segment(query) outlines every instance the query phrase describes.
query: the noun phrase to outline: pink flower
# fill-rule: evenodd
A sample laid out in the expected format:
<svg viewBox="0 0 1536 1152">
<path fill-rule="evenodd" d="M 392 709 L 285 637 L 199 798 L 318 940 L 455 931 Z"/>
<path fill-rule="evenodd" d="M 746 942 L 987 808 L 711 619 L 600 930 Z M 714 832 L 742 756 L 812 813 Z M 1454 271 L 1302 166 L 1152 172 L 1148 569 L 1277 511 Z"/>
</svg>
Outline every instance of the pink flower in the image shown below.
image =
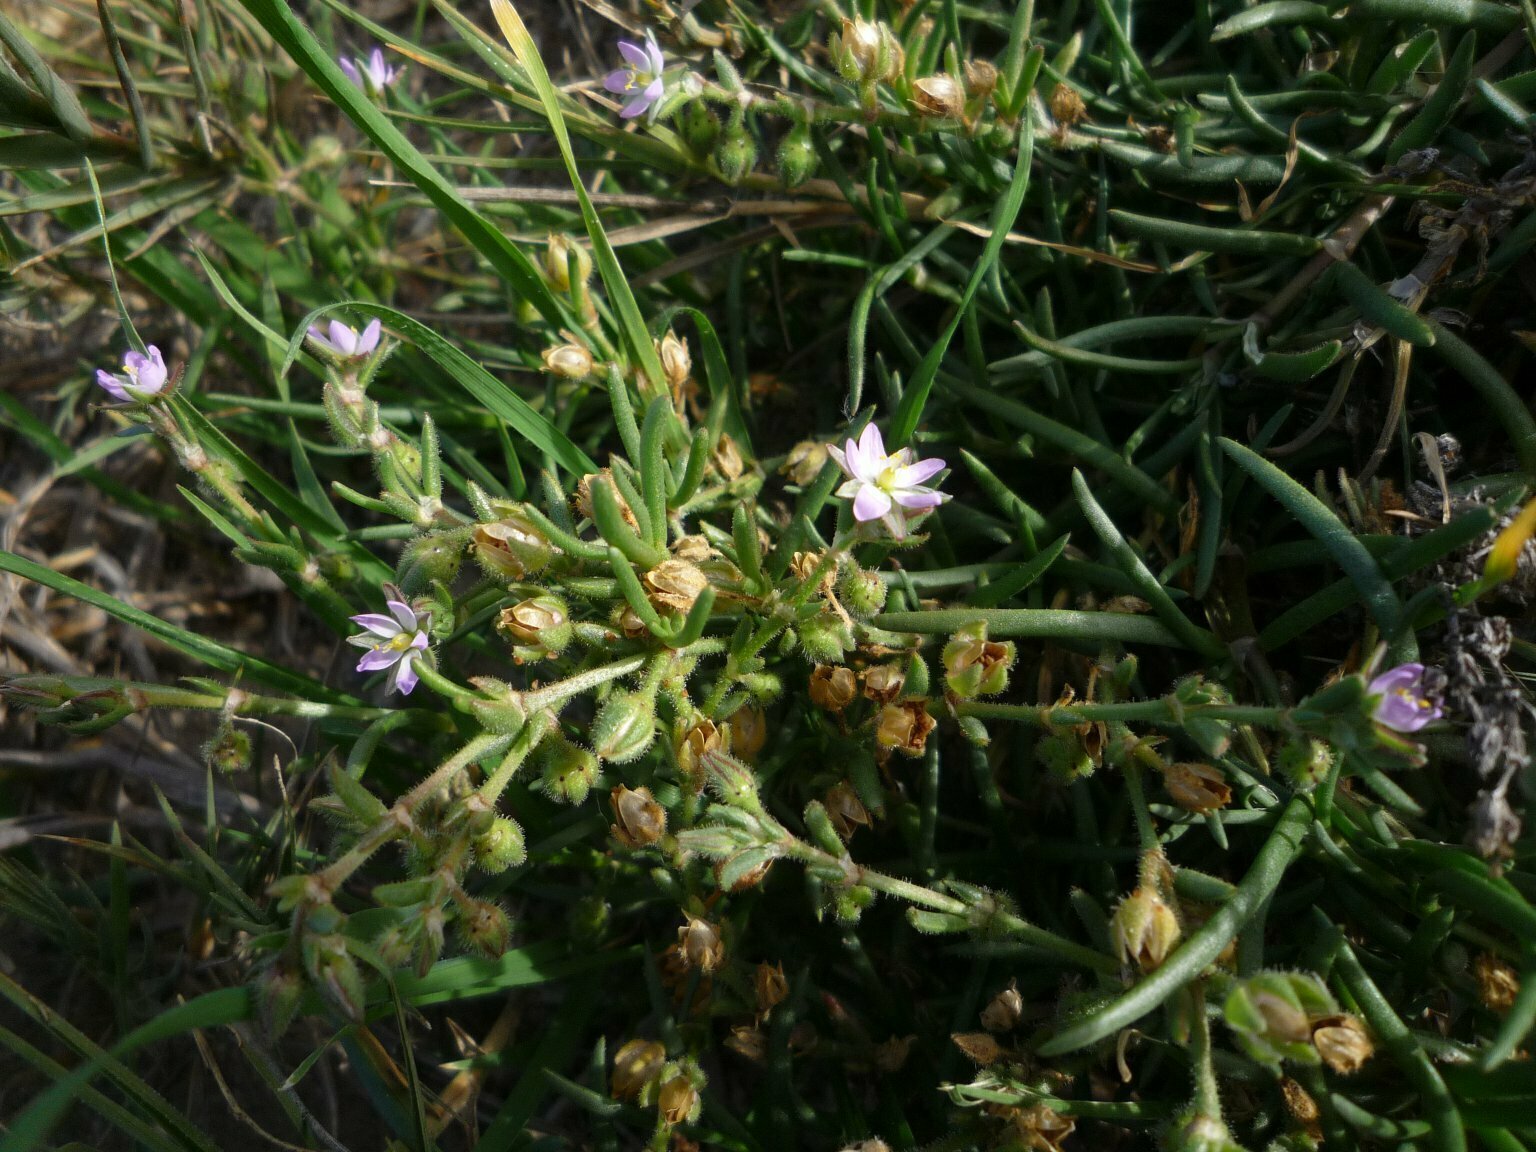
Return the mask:
<svg viewBox="0 0 1536 1152">
<path fill-rule="evenodd" d="M 351 82 L 373 97 L 378 97 L 400 77 L 401 70 L 387 64 L 381 47 L 373 47 L 366 62 L 361 58 L 338 57 L 338 65 Z"/>
<path fill-rule="evenodd" d="M 623 119 L 633 119 L 648 111 L 664 94 L 663 73 L 666 65 L 653 34 L 648 29 L 644 46 L 625 41 L 619 41 L 618 48 L 627 66 L 612 72 L 604 79 L 604 86 L 609 92 L 629 96 L 619 114 Z"/>
<path fill-rule="evenodd" d="M 934 508 L 950 497 L 922 484 L 946 467 L 946 462 L 939 458 L 917 459 L 911 449 L 904 448 L 888 456 L 879 429 L 870 423 L 857 442 L 850 438 L 841 449 L 834 445 L 828 445 L 828 452 L 849 478 L 836 492 L 839 497 L 854 497 L 853 512 L 857 522 L 881 520 L 895 539 L 903 539 L 906 533 L 906 516 Z"/>
<path fill-rule="evenodd" d="M 1372 715 L 1374 720 L 1384 727 L 1400 733 L 1414 733 L 1443 715 L 1440 704 L 1426 693 L 1422 683 L 1426 669 L 1421 663 L 1407 663 L 1390 669 L 1371 680 L 1367 689 L 1368 694 L 1376 699 Z"/>
<path fill-rule="evenodd" d="M 386 602 L 391 614 L 363 614 L 351 617 L 352 621 L 366 629 L 364 633 L 348 637 L 347 643 L 368 650 L 359 661 L 356 671 L 369 673 L 389 668 L 388 688 L 409 695 L 420 680 L 413 663 L 422 656 L 429 644 L 428 635 L 420 627 L 416 613 L 405 602 L 391 599 Z"/>
<path fill-rule="evenodd" d="M 122 374 L 112 374 L 100 369 L 96 375 L 97 383 L 118 401 L 126 403 L 134 402 L 145 396 L 152 396 L 162 392 L 169 380 L 169 373 L 158 347 L 151 345 L 147 347 L 147 355 L 133 350 L 125 354 Z M 130 395 L 129 388 L 141 395 Z"/>
<path fill-rule="evenodd" d="M 307 331 L 308 337 L 323 349 L 342 359 L 360 358 L 368 355 L 378 346 L 381 330 L 380 320 L 374 317 L 360 334 L 349 325 L 336 320 L 328 321 L 328 334 L 317 325 L 311 325 Z"/>
</svg>

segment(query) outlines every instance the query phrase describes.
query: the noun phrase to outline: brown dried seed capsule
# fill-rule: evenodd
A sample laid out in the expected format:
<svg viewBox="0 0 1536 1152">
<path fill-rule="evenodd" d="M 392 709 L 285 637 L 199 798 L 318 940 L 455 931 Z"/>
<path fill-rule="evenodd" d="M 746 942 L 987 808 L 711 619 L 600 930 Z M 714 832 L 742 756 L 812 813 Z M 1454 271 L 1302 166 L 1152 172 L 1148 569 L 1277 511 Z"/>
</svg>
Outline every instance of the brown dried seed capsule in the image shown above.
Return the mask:
<svg viewBox="0 0 1536 1152">
<path fill-rule="evenodd" d="M 1122 965 L 1133 965 L 1145 974 L 1160 966 L 1181 936 L 1177 915 L 1156 891 L 1147 887 L 1138 887 L 1117 906 L 1111 921 L 1111 936 Z"/>
<path fill-rule="evenodd" d="M 868 670 L 864 675 L 864 694 L 867 699 L 880 704 L 887 704 L 897 698 L 902 692 L 905 680 L 905 671 L 896 665 L 878 665 Z"/>
<path fill-rule="evenodd" d="M 959 119 L 964 113 L 964 94 L 959 82 L 945 73 L 914 80 L 912 86 L 913 91 L 912 102 L 919 111 L 925 114 L 951 119 Z"/>
<path fill-rule="evenodd" d="M 988 1066 L 1003 1058 L 1006 1052 L 993 1036 L 985 1032 L 952 1034 L 951 1040 L 972 1061 L 983 1067 Z"/>
<path fill-rule="evenodd" d="M 847 781 L 841 781 L 830 789 L 823 799 L 823 805 L 839 837 L 847 841 L 859 827 L 872 827 L 872 820 L 868 811 L 855 790 Z"/>
<path fill-rule="evenodd" d="M 717 927 L 705 920 L 690 917 L 685 925 L 678 928 L 678 943 L 683 961 L 690 969 L 697 969 L 707 974 L 716 970 L 724 961 L 724 944 Z"/>
<path fill-rule="evenodd" d="M 611 830 L 616 839 L 627 847 L 638 848 L 656 843 L 665 833 L 667 820 L 665 809 L 655 801 L 650 789 L 643 786 L 635 791 L 621 785 L 611 790 L 611 795 L 616 821 Z"/>
<path fill-rule="evenodd" d="M 771 966 L 765 962 L 760 962 L 754 973 L 754 990 L 759 1014 L 766 1014 L 788 997 L 788 986 L 782 963 Z"/>
<path fill-rule="evenodd" d="M 877 751 L 884 756 L 895 750 L 909 757 L 920 757 L 924 752 L 927 738 L 936 726 L 936 721 L 927 713 L 924 699 L 915 698 L 885 705 L 876 719 L 876 739 Z"/>
<path fill-rule="evenodd" d="M 686 615 L 708 584 L 707 578 L 697 566 L 684 560 L 669 558 L 644 574 L 643 580 L 649 601 L 660 611 Z"/>
<path fill-rule="evenodd" d="M 1509 1011 L 1520 991 L 1520 979 L 1515 969 L 1491 953 L 1483 952 L 1473 960 L 1472 969 L 1479 1001 L 1490 1010 L 1501 1014 Z"/>
<path fill-rule="evenodd" d="M 983 1027 L 992 1032 L 1002 1033 L 1012 1031 L 1022 1018 L 1023 1002 L 1015 982 L 1011 982 L 1009 987 L 997 993 L 982 1012 L 980 1018 Z"/>
<path fill-rule="evenodd" d="M 1353 1016 L 1340 1014 L 1313 1021 L 1312 1040 L 1320 1055 L 1329 1068 L 1341 1075 L 1349 1075 L 1359 1070 L 1374 1052 L 1374 1046 L 1362 1022 Z"/>
<path fill-rule="evenodd" d="M 699 1098 L 696 1090 L 685 1075 L 677 1075 L 662 1085 L 658 1093 L 657 1102 L 658 1111 L 668 1124 L 676 1125 L 686 1122 L 692 1118 L 699 1104 Z"/>
<path fill-rule="evenodd" d="M 1221 772 L 1213 766 L 1197 762 L 1181 762 L 1167 765 L 1163 770 L 1164 786 L 1175 803 L 1189 811 L 1203 812 L 1224 808 L 1231 801 L 1231 789 Z"/>
<path fill-rule="evenodd" d="M 815 705 L 827 711 L 841 712 L 855 699 L 857 692 L 857 682 L 854 672 L 845 666 L 837 665 L 818 664 L 812 671 L 809 682 L 809 695 Z"/>
</svg>

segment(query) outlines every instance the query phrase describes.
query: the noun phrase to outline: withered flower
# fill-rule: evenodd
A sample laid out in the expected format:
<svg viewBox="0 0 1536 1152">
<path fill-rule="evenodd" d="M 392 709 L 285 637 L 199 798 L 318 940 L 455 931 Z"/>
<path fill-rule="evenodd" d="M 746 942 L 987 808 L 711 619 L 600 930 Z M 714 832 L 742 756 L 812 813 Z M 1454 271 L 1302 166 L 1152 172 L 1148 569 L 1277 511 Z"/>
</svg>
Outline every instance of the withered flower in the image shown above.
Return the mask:
<svg viewBox="0 0 1536 1152">
<path fill-rule="evenodd" d="M 648 786 L 633 790 L 621 785 L 611 790 L 611 795 L 616 821 L 611 827 L 611 832 L 625 847 L 638 848 L 656 843 L 665 833 L 667 821 L 666 811 L 654 798 Z"/>
<path fill-rule="evenodd" d="M 761 961 L 754 972 L 754 989 L 758 1011 L 760 1015 L 766 1014 L 787 998 L 789 990 L 782 963 L 773 966 Z"/>
<path fill-rule="evenodd" d="M 621 1046 L 615 1054 L 613 1071 L 610 1083 L 610 1094 L 617 1099 L 635 1099 L 651 1083 L 658 1077 L 666 1061 L 666 1053 L 662 1045 L 654 1041 L 638 1039 L 632 1039 Z"/>
<path fill-rule="evenodd" d="M 473 544 L 477 558 L 488 571 L 508 580 L 520 580 L 547 567 L 556 550 L 531 519 L 519 511 L 509 511 L 496 521 L 476 524 L 473 533 Z"/>
<path fill-rule="evenodd" d="M 1051 91 L 1048 102 L 1050 113 L 1058 128 L 1058 132 L 1062 134 L 1087 118 L 1087 111 L 1085 103 L 1075 89 L 1064 83 L 1058 83 Z"/>
<path fill-rule="evenodd" d="M 678 943 L 684 963 L 691 969 L 697 969 L 707 974 L 714 972 L 724 961 L 724 945 L 718 927 L 704 920 L 689 916 L 687 923 L 678 929 Z"/>
<path fill-rule="evenodd" d="M 1177 915 L 1164 899 L 1153 889 L 1139 885 L 1117 908 L 1111 920 L 1111 936 L 1122 965 L 1134 966 L 1145 974 L 1158 968 L 1180 939 L 1181 931 Z"/>
<path fill-rule="evenodd" d="M 799 442 L 791 448 L 784 462 L 779 469 L 780 474 L 786 477 L 790 483 L 802 487 L 811 483 L 820 473 L 830 457 L 825 442 L 808 440 Z"/>
<path fill-rule="evenodd" d="M 857 692 L 857 682 L 854 672 L 845 666 L 837 665 L 818 664 L 812 671 L 809 682 L 809 695 L 815 705 L 829 712 L 841 712 L 855 699 Z"/>
<path fill-rule="evenodd" d="M 644 574 L 643 580 L 649 601 L 661 612 L 687 613 L 708 584 L 708 580 L 698 567 L 684 560 L 669 558 Z"/>
<path fill-rule="evenodd" d="M 661 340 L 656 343 L 657 352 L 668 383 L 675 394 L 690 377 L 692 366 L 691 355 L 686 341 L 678 337 L 670 327 Z"/>
<path fill-rule="evenodd" d="M 1015 982 L 1011 982 L 1009 987 L 998 992 L 979 1016 L 982 1026 L 990 1032 L 1002 1033 L 1011 1031 L 1018 1026 L 1023 1014 L 1023 1002 Z"/>
<path fill-rule="evenodd" d="M 531 645 L 543 643 L 546 636 L 565 627 L 569 621 L 569 614 L 565 605 L 551 597 L 539 597 L 523 601 L 502 611 L 498 619 L 498 627 L 518 644 Z"/>
<path fill-rule="evenodd" d="M 956 1033 L 951 1038 L 954 1044 L 971 1060 L 982 1067 L 988 1066 L 1003 1058 L 1005 1051 L 995 1038 L 988 1032 Z"/>
<path fill-rule="evenodd" d="M 724 1042 L 726 1047 L 749 1061 L 762 1064 L 766 1056 L 767 1039 L 764 1033 L 751 1023 L 733 1027 L 729 1036 Z"/>
<path fill-rule="evenodd" d="M 571 380 L 581 380 L 591 375 L 594 368 L 594 358 L 589 350 L 579 344 L 569 343 L 547 348 L 542 353 L 544 370 L 554 375 Z"/>
<path fill-rule="evenodd" d="M 936 721 L 926 710 L 926 701 L 921 698 L 912 698 L 885 705 L 876 718 L 876 738 L 877 752 L 886 757 L 893 751 L 915 758 L 924 754 L 927 736 L 936 728 Z"/>
<path fill-rule="evenodd" d="M 984 60 L 974 60 L 964 63 L 964 75 L 966 91 L 972 97 L 983 102 L 989 99 L 996 87 L 998 76 L 998 69 L 991 63 Z"/>
<path fill-rule="evenodd" d="M 1025 1147 L 1033 1152 L 1062 1152 L 1062 1143 L 1075 1131 L 1075 1119 L 1064 1115 L 1043 1104 L 1038 1104 L 1028 1108 L 1016 1110 L 1010 1118 Z"/>
<path fill-rule="evenodd" d="M 725 481 L 730 482 L 739 478 L 745 470 L 745 464 L 736 443 L 728 434 L 722 433 L 719 438 L 711 455 L 711 462 L 715 470 Z"/>
<path fill-rule="evenodd" d="M 950 119 L 959 119 L 964 113 L 964 93 L 959 83 L 952 77 L 946 74 L 937 74 L 912 81 L 912 102 L 920 113 Z"/>
<path fill-rule="evenodd" d="M 1509 1011 L 1520 991 L 1520 979 L 1515 969 L 1491 953 L 1485 952 L 1474 957 L 1472 968 L 1478 1000 L 1490 1010 L 1501 1014 Z"/>
<path fill-rule="evenodd" d="M 698 788 L 703 787 L 704 777 L 699 758 L 706 752 L 723 750 L 725 746 L 723 734 L 713 722 L 706 719 L 687 727 L 675 741 L 674 748 L 679 767 L 687 779 Z"/>
<path fill-rule="evenodd" d="M 686 1122 L 694 1117 L 700 1104 L 699 1096 L 693 1085 L 685 1075 L 680 1074 L 665 1082 L 660 1088 L 657 1099 L 658 1111 L 668 1124 L 675 1125 Z"/>
<path fill-rule="evenodd" d="M 574 498 L 574 502 L 579 515 L 588 520 L 594 520 L 592 497 L 592 485 L 597 482 L 609 484 L 623 519 L 629 527 L 638 529 L 638 523 L 631 508 L 618 488 L 613 484 L 611 469 L 602 469 L 599 473 L 585 475 L 579 480 Z"/>
<path fill-rule="evenodd" d="M 905 671 L 897 665 L 878 665 L 869 669 L 864 675 L 864 685 L 863 692 L 866 698 L 878 704 L 886 704 L 896 699 L 902 692 L 905 680 Z"/>
<path fill-rule="evenodd" d="M 1166 765 L 1163 770 L 1164 786 L 1175 803 L 1187 810 L 1202 813 L 1225 807 L 1231 801 L 1231 789 L 1221 772 L 1213 766 L 1198 762 L 1180 762 Z"/>
<path fill-rule="evenodd" d="M 730 733 L 730 750 L 739 758 L 750 763 L 766 744 L 766 715 L 762 709 L 754 705 L 745 705 L 732 714 L 727 723 Z"/>
<path fill-rule="evenodd" d="M 1330 1069 L 1341 1075 L 1350 1075 L 1359 1070 L 1374 1052 L 1374 1046 L 1363 1024 L 1355 1016 L 1340 1014 L 1313 1020 L 1312 1040 L 1319 1054 Z"/>
<path fill-rule="evenodd" d="M 823 804 L 837 834 L 846 842 L 858 828 L 873 826 L 870 814 L 853 787 L 846 781 L 840 781 L 829 790 L 823 800 Z"/>
</svg>

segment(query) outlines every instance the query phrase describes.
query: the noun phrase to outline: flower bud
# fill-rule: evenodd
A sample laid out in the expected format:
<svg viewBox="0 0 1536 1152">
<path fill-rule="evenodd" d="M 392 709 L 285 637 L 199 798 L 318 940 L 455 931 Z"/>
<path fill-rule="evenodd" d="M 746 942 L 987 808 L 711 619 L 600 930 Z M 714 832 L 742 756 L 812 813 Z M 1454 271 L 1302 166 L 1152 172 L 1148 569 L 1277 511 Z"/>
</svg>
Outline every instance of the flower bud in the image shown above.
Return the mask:
<svg viewBox="0 0 1536 1152">
<path fill-rule="evenodd" d="M 610 795 L 615 817 L 611 832 L 620 843 L 629 848 L 640 848 L 656 843 L 666 832 L 667 812 L 654 798 L 649 788 L 645 787 L 633 790 L 621 785 L 612 790 Z"/>
<path fill-rule="evenodd" d="M 1198 674 L 1194 674 L 1181 680 L 1175 685 L 1174 698 L 1182 710 L 1188 710 L 1181 718 L 1182 731 L 1208 756 L 1214 758 L 1224 755 L 1230 746 L 1233 726 L 1228 721 L 1200 714 L 1200 707 L 1230 705 L 1233 701 L 1232 695 L 1225 687 Z"/>
<path fill-rule="evenodd" d="M 493 902 L 469 898 L 462 901 L 458 923 L 459 933 L 464 943 L 470 950 L 491 959 L 500 958 L 510 945 L 511 923 L 506 911 Z"/>
<path fill-rule="evenodd" d="M 1223 1004 L 1223 1015 L 1240 1045 L 1251 1057 L 1262 1063 L 1277 1064 L 1286 1059 L 1312 1065 L 1319 1063 L 1320 1056 L 1312 1037 L 1312 1021 L 1319 1017 L 1338 1016 L 1337 1003 L 1317 975 L 1301 972 L 1265 972 L 1237 982 Z"/>
<path fill-rule="evenodd" d="M 905 671 L 897 665 L 878 665 L 865 672 L 863 693 L 866 698 L 878 704 L 888 704 L 902 694 L 905 681 Z"/>
<path fill-rule="evenodd" d="M 708 584 L 707 578 L 697 566 L 684 560 L 669 558 L 645 573 L 642 580 L 649 600 L 659 612 L 686 615 Z"/>
<path fill-rule="evenodd" d="M 772 966 L 764 962 L 758 965 L 754 974 L 754 991 L 759 1015 L 765 1015 L 787 998 L 789 989 L 782 963 Z"/>
<path fill-rule="evenodd" d="M 256 982 L 254 990 L 259 1020 L 268 1039 L 274 1042 L 285 1033 L 298 1013 L 304 988 L 300 975 L 285 964 L 279 962 L 262 974 Z"/>
<path fill-rule="evenodd" d="M 473 546 L 476 558 L 489 576 L 510 581 L 519 581 L 542 571 L 548 566 L 556 551 L 541 529 L 524 513 L 514 506 L 506 509 L 499 520 L 475 525 L 473 532 Z"/>
<path fill-rule="evenodd" d="M 1181 762 L 1166 765 L 1163 769 L 1164 785 L 1170 796 L 1179 806 L 1189 811 L 1202 813 L 1225 807 L 1231 800 L 1231 789 L 1220 770 L 1210 765 L 1197 762 Z"/>
<path fill-rule="evenodd" d="M 904 61 L 902 49 L 894 34 L 885 24 L 843 18 L 840 32 L 834 34 L 829 46 L 833 60 L 844 79 L 861 85 L 893 80 L 901 71 Z"/>
<path fill-rule="evenodd" d="M 733 118 L 726 127 L 725 132 L 715 150 L 714 159 L 722 180 L 729 184 L 736 184 L 754 168 L 757 158 L 757 145 L 752 135 L 739 116 Z"/>
<path fill-rule="evenodd" d="M 497 627 L 513 641 L 515 653 L 520 660 L 538 660 L 560 652 L 568 645 L 573 635 L 568 608 L 564 602 L 552 596 L 546 595 L 523 601 L 502 611 L 499 616 Z"/>
<path fill-rule="evenodd" d="M 813 663 L 840 663 L 843 655 L 853 647 L 853 637 L 847 625 L 831 612 L 823 612 L 818 615 L 800 623 L 796 627 L 801 650 L 806 659 Z"/>
<path fill-rule="evenodd" d="M 345 937 L 338 933 L 305 937 L 300 949 L 308 976 L 327 1001 L 352 1022 L 361 1022 L 364 1016 L 365 991 L 358 965 L 347 949 Z"/>
<path fill-rule="evenodd" d="M 220 725 L 214 736 L 204 747 L 204 759 L 214 771 L 221 775 L 230 775 L 245 770 L 250 766 L 252 757 L 252 746 L 249 734 L 242 729 L 237 728 L 226 719 Z"/>
<path fill-rule="evenodd" d="M 758 781 L 752 770 L 730 755 L 722 751 L 710 751 L 701 756 L 700 760 L 711 788 L 719 800 L 726 805 L 751 813 L 760 813 L 761 805 L 758 795 Z"/>
<path fill-rule="evenodd" d="M 1122 965 L 1128 968 L 1133 965 L 1143 973 L 1148 973 L 1158 968 L 1180 939 L 1181 931 L 1176 913 L 1154 889 L 1139 885 L 1132 893 L 1121 901 L 1111 920 L 1111 938 Z"/>
<path fill-rule="evenodd" d="M 838 584 L 838 594 L 841 602 L 850 614 L 859 621 L 868 620 L 883 610 L 887 597 L 887 588 L 877 572 L 861 568 L 850 562 L 843 569 Z"/>
<path fill-rule="evenodd" d="M 1333 763 L 1333 751 L 1327 743 L 1314 737 L 1298 734 L 1289 738 L 1278 753 L 1277 766 L 1286 779 L 1298 790 L 1309 791 L 1327 778 Z"/>
<path fill-rule="evenodd" d="M 544 754 L 541 780 L 545 792 L 553 799 L 575 805 L 581 804 L 586 798 L 599 773 L 598 758 L 591 752 L 560 738 L 550 741 L 550 750 Z"/>
<path fill-rule="evenodd" d="M 488 830 L 475 836 L 471 843 L 476 865 L 488 874 L 498 874 L 525 862 L 528 856 L 524 831 L 518 822 L 509 817 L 497 815 Z"/>
<path fill-rule="evenodd" d="M 696 969 L 706 974 L 714 972 L 724 961 L 725 949 L 718 927 L 702 919 L 689 917 L 686 924 L 678 929 L 678 947 L 685 965 L 690 969 Z"/>
<path fill-rule="evenodd" d="M 447 530 L 434 530 L 423 533 L 408 543 L 403 550 L 398 567 L 398 583 L 409 595 L 428 588 L 435 582 L 447 585 L 452 583 L 461 567 L 467 534 L 461 527 Z"/>
<path fill-rule="evenodd" d="M 692 364 L 690 352 L 686 341 L 678 337 L 670 327 L 661 340 L 656 343 L 656 348 L 667 382 L 675 393 L 687 382 L 691 375 Z"/>
<path fill-rule="evenodd" d="M 573 343 L 569 343 L 546 348 L 541 355 L 545 371 L 557 376 L 571 380 L 583 380 L 590 376 L 594 368 L 594 359 L 590 351 L 581 345 Z"/>
<path fill-rule="evenodd" d="M 813 669 L 809 683 L 809 696 L 816 706 L 830 712 L 840 712 L 855 700 L 857 689 L 857 681 L 853 671 L 845 666 L 820 664 Z"/>
<path fill-rule="evenodd" d="M 910 699 L 885 705 L 877 716 L 875 734 L 877 751 L 884 757 L 895 751 L 910 757 L 918 757 L 924 754 L 927 736 L 936 728 L 936 722 L 928 713 L 924 699 Z"/>
<path fill-rule="evenodd" d="M 792 189 L 804 183 L 816 170 L 818 159 L 810 128 L 804 122 L 794 125 L 782 138 L 778 148 L 777 163 L 781 179 L 785 187 Z"/>
<path fill-rule="evenodd" d="M 959 83 L 952 77 L 946 74 L 938 74 L 914 80 L 912 84 L 912 102 L 920 113 L 950 119 L 960 119 L 964 112 L 964 93 Z"/>
<path fill-rule="evenodd" d="M 767 736 L 766 715 L 762 708 L 749 704 L 741 707 L 725 722 L 730 735 L 729 742 L 730 750 L 738 757 L 748 763 L 752 762 L 765 745 Z"/>
<path fill-rule="evenodd" d="M 1010 1032 L 1018 1026 L 1023 1014 L 1023 1001 L 1014 981 L 1009 987 L 997 993 L 982 1012 L 980 1018 L 983 1027 L 992 1032 L 1003 1033 Z"/>
<path fill-rule="evenodd" d="M 824 805 L 820 801 L 813 799 L 806 806 L 803 813 L 803 820 L 810 842 L 835 859 L 841 859 L 845 853 L 841 837 Z"/>
<path fill-rule="evenodd" d="M 1016 657 L 1016 648 L 1012 642 L 988 642 L 985 622 L 978 622 L 960 628 L 942 650 L 942 659 L 945 669 L 946 684 L 951 692 L 961 699 L 997 694 L 1006 690 L 1009 673 Z"/>
<path fill-rule="evenodd" d="M 873 889 L 862 883 L 838 890 L 834 897 L 833 906 L 833 913 L 839 923 L 846 926 L 856 925 L 861 918 L 863 912 L 875 902 L 876 894 Z"/>
<path fill-rule="evenodd" d="M 618 764 L 628 763 L 643 755 L 654 739 L 655 709 L 654 698 L 644 693 L 617 689 L 604 701 L 591 725 L 590 734 L 594 750 L 601 760 Z"/>
<path fill-rule="evenodd" d="M 1359 1070 L 1374 1052 L 1374 1046 L 1363 1024 L 1355 1016 L 1341 1014 L 1314 1021 L 1312 1035 L 1313 1044 L 1324 1062 L 1331 1070 L 1340 1075 L 1350 1075 Z"/>
<path fill-rule="evenodd" d="M 580 283 L 584 285 L 590 278 L 593 268 L 592 259 L 585 247 L 568 235 L 561 233 L 550 233 L 543 257 L 544 268 L 551 285 L 556 291 L 569 292 L 572 284 L 570 276 L 570 256 L 574 254 Z"/>
<path fill-rule="evenodd" d="M 637 1099 L 644 1089 L 658 1078 L 666 1062 L 666 1051 L 660 1044 L 650 1040 L 632 1039 L 621 1046 L 615 1054 L 613 1071 L 610 1081 L 610 1094 L 617 1099 Z"/>
</svg>

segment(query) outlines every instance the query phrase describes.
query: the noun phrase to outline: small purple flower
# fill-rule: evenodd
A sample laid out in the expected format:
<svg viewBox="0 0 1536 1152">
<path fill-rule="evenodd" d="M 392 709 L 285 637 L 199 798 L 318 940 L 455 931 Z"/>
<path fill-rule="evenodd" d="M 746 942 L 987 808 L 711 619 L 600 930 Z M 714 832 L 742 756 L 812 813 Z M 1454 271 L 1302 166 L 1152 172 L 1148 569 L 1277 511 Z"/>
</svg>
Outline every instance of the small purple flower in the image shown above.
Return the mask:
<svg viewBox="0 0 1536 1152">
<path fill-rule="evenodd" d="M 849 478 L 837 491 L 838 497 L 854 497 L 853 512 L 858 522 L 880 519 L 895 539 L 903 539 L 906 533 L 906 516 L 911 512 L 920 512 L 936 507 L 950 497 L 922 484 L 947 466 L 938 458 L 916 459 L 912 450 L 906 447 L 888 456 L 879 429 L 870 423 L 857 442 L 849 438 L 841 449 L 834 445 L 828 445 L 828 452 Z"/>
<path fill-rule="evenodd" d="M 162 392 L 169 380 L 169 373 L 158 347 L 149 345 L 146 354 L 131 350 L 125 355 L 122 374 L 113 374 L 99 369 L 96 374 L 97 383 L 118 401 L 126 403 L 134 402 L 141 398 L 128 393 L 129 387 L 143 396 L 152 396 Z"/>
<path fill-rule="evenodd" d="M 1376 699 L 1372 715 L 1376 723 L 1398 733 L 1414 733 L 1443 715 L 1439 702 L 1427 694 L 1422 683 L 1426 669 L 1421 663 L 1406 663 L 1380 674 L 1370 681 L 1366 692 Z"/>
<path fill-rule="evenodd" d="M 328 321 L 327 330 L 323 330 L 317 325 L 311 325 L 307 331 L 308 337 L 323 349 L 341 359 L 363 358 L 372 353 L 379 343 L 381 328 L 380 320 L 374 317 L 361 333 L 348 325 L 336 320 Z"/>
<path fill-rule="evenodd" d="M 338 57 L 338 65 L 351 82 L 373 97 L 381 96 L 387 88 L 393 85 L 400 76 L 401 70 L 387 64 L 382 48 L 374 47 L 365 61 L 359 57 Z"/>
<path fill-rule="evenodd" d="M 653 34 L 647 29 L 645 44 L 640 45 L 627 41 L 619 41 L 618 48 L 626 63 L 625 67 L 608 73 L 603 85 L 609 92 L 629 96 L 619 114 L 623 119 L 633 119 L 648 111 L 663 95 L 665 62 Z"/>
<path fill-rule="evenodd" d="M 356 671 L 369 673 L 389 668 L 388 688 L 409 695 L 420 679 L 413 665 L 428 648 L 429 640 L 426 632 L 420 627 L 416 613 L 404 602 L 390 598 L 386 602 L 391 614 L 363 614 L 351 617 L 352 621 L 366 629 L 364 633 L 348 637 L 347 643 L 369 650 L 359 660 Z"/>
</svg>

